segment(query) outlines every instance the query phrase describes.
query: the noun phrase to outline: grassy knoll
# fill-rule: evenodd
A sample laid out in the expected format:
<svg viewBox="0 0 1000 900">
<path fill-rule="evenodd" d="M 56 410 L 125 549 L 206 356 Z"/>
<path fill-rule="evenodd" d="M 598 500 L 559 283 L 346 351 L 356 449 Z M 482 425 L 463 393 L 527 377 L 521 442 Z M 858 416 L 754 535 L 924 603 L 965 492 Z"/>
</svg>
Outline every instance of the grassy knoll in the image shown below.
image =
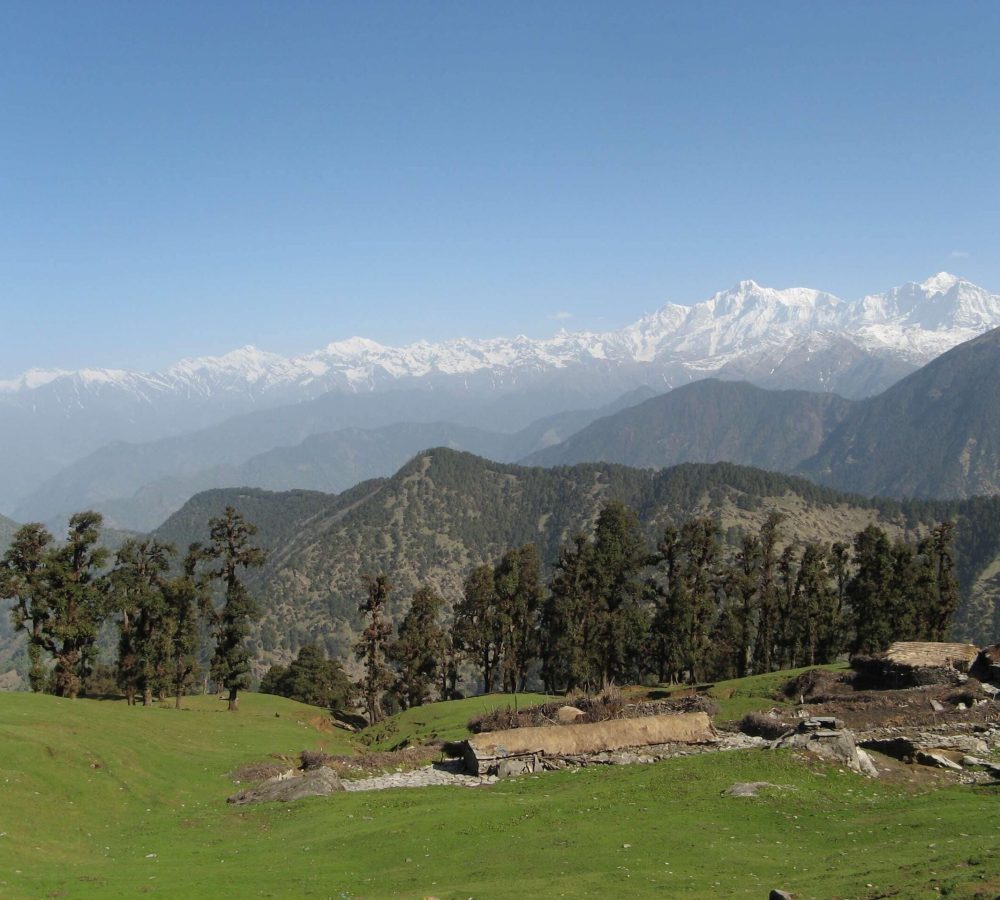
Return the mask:
<svg viewBox="0 0 1000 900">
<path fill-rule="evenodd" d="M 929 896 L 936 888 L 954 896 L 997 895 L 1000 884 L 987 880 L 1000 870 L 995 835 L 1000 824 L 1000 792 L 995 788 L 948 787 L 932 791 L 907 783 L 878 783 L 829 768 L 811 768 L 789 753 L 748 752 L 683 758 L 648 766 L 603 768 L 522 778 L 481 789 L 438 788 L 341 795 L 290 805 L 230 808 L 223 800 L 234 788 L 224 774 L 236 765 L 313 746 L 344 753 L 352 745 L 343 735 L 318 730 L 314 710 L 283 699 L 247 694 L 241 712 L 230 716 L 213 698 L 198 698 L 188 711 L 130 709 L 121 704 L 0 693 L 0 896 L 130 896 L 143 892 L 183 898 L 215 896 L 316 897 L 744 896 L 759 897 L 779 885 L 802 897 Z M 493 697 L 407 713 L 393 737 L 433 729 L 448 736 Z M 758 780 L 790 786 L 747 801 L 721 796 L 732 782 Z"/>
<path fill-rule="evenodd" d="M 521 709 L 550 701 L 553 697 L 534 693 L 522 693 L 514 695 L 490 694 L 454 702 L 430 704 L 404 711 L 380 724 L 366 729 L 359 734 L 359 740 L 371 749 L 382 750 L 434 740 L 460 740 L 468 734 L 467 723 L 473 716 L 500 708 L 514 707 Z"/>
</svg>

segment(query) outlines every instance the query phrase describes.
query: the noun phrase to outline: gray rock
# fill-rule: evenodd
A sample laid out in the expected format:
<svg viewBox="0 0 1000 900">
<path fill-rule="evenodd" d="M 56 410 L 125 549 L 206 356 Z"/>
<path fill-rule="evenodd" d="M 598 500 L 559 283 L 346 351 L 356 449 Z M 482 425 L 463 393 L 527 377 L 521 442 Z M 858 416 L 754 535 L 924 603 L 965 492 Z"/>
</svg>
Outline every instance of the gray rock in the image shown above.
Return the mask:
<svg viewBox="0 0 1000 900">
<path fill-rule="evenodd" d="M 916 761 L 922 764 L 954 771 L 962 771 L 962 766 L 940 753 L 930 750 L 921 750 L 916 753 L 915 757 Z"/>
<path fill-rule="evenodd" d="M 932 708 L 935 712 L 944 712 L 946 707 L 937 700 L 932 698 L 930 700 L 930 704 Z"/>
<path fill-rule="evenodd" d="M 771 745 L 773 749 L 803 749 L 831 762 L 845 766 L 858 773 L 874 778 L 878 774 L 868 754 L 860 755 L 853 732 L 846 729 L 832 730 L 827 727 L 829 720 L 808 720 L 800 724 L 798 730 L 777 740 Z"/>
<path fill-rule="evenodd" d="M 323 796 L 345 790 L 343 783 L 334 771 L 326 766 L 307 772 L 300 776 L 279 775 L 264 782 L 258 786 L 243 790 L 229 797 L 228 802 L 235 805 L 268 802 L 290 802 L 308 797 Z"/>
<path fill-rule="evenodd" d="M 767 788 L 779 790 L 791 789 L 789 785 L 779 785 L 767 782 L 749 782 L 745 783 L 736 783 L 724 792 L 725 796 L 745 798 L 743 797 L 756 797 L 759 790 Z"/>
</svg>

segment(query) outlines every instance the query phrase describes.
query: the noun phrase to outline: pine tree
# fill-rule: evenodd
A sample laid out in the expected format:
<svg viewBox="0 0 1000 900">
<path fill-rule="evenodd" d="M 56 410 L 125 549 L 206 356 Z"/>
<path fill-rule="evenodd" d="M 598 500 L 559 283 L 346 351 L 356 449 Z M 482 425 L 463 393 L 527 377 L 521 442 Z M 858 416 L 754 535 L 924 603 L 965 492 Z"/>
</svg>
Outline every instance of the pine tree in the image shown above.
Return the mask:
<svg viewBox="0 0 1000 900">
<path fill-rule="evenodd" d="M 455 620 L 452 632 L 454 646 L 480 670 L 484 693 L 490 693 L 493 689 L 495 676 L 502 654 L 502 628 L 497 608 L 494 570 L 492 565 L 485 564 L 475 567 L 465 580 L 463 596 L 455 609 Z"/>
<path fill-rule="evenodd" d="M 396 639 L 387 646 L 387 656 L 396 670 L 395 694 L 404 708 L 420 706 L 430 698 L 431 689 L 435 686 L 439 669 L 444 664 L 445 650 L 444 632 L 438 621 L 444 602 L 431 587 L 421 587 L 414 593 L 410 607 L 399 626 Z"/>
<path fill-rule="evenodd" d="M 246 644 L 250 623 L 259 617 L 259 610 L 239 576 L 239 570 L 263 566 L 266 552 L 250 543 L 258 530 L 230 505 L 221 516 L 209 520 L 210 544 L 202 552 L 203 557 L 216 562 L 218 566 L 209 572 L 209 577 L 222 583 L 226 593 L 221 609 L 212 611 L 216 643 L 211 669 L 212 678 L 229 691 L 228 706 L 230 711 L 238 711 L 238 691 L 250 686 L 250 656 Z"/>
<path fill-rule="evenodd" d="M 760 529 L 759 538 L 760 553 L 756 594 L 756 635 L 754 643 L 754 671 L 760 673 L 772 671 L 776 636 L 779 626 L 779 611 L 777 585 L 777 545 L 780 537 L 779 528 L 783 515 L 773 511 L 767 516 Z"/>
<path fill-rule="evenodd" d="M 600 673 L 602 684 L 606 685 L 615 680 L 636 680 L 642 667 L 642 655 L 649 628 L 648 616 L 642 604 L 646 594 L 646 586 L 639 575 L 648 561 L 648 554 L 635 512 L 620 501 L 610 501 L 600 510 L 595 529 L 592 558 L 594 590 L 598 605 L 601 656 Z"/>
<path fill-rule="evenodd" d="M 153 540 L 129 540 L 124 543 L 117 553 L 115 567 L 110 576 L 111 592 L 116 609 L 121 613 L 118 670 L 118 684 L 125 691 L 128 702 L 132 705 L 137 692 L 142 694 L 144 706 L 151 706 L 154 691 L 159 692 L 168 682 L 171 651 L 170 639 L 172 627 L 166 575 L 175 552 L 172 546 Z"/>
<path fill-rule="evenodd" d="M 538 619 L 543 597 L 543 590 L 540 573 L 541 564 L 535 544 L 527 544 L 519 549 L 506 552 L 495 568 L 494 583 L 499 626 L 503 636 L 503 653 L 501 661 L 501 674 L 504 690 L 511 693 L 525 689 L 530 665 L 537 658 L 539 644 Z"/>
<path fill-rule="evenodd" d="M 47 673 L 42 652 L 54 652 L 55 644 L 48 630 L 55 611 L 50 603 L 49 566 L 49 555 L 53 537 L 42 525 L 34 523 L 23 526 L 16 532 L 9 548 L 0 563 L 0 597 L 14 601 L 11 611 L 12 621 L 16 632 L 23 631 L 27 636 L 30 665 L 29 683 L 32 691 L 41 692 L 46 688 Z"/>
<path fill-rule="evenodd" d="M 184 561 L 183 572 L 167 584 L 166 598 L 169 610 L 170 630 L 169 634 L 171 687 L 175 697 L 175 708 L 181 708 L 181 696 L 190 690 L 198 676 L 199 619 L 201 611 L 209 606 L 210 600 L 205 584 L 197 577 L 197 566 L 202 556 L 202 547 L 198 544 L 191 544 Z"/>
<path fill-rule="evenodd" d="M 598 605 L 593 576 L 593 545 L 580 533 L 569 545 L 562 547 L 549 584 L 549 592 L 542 608 L 540 627 L 540 648 L 543 682 L 547 690 L 589 688 L 594 686 L 593 673 L 600 668 L 600 655 L 597 644 L 600 635 Z"/>
<path fill-rule="evenodd" d="M 896 633 L 896 624 L 893 620 L 892 593 L 894 589 L 896 564 L 898 560 L 894 555 L 892 546 L 884 530 L 872 523 L 856 535 L 854 541 L 854 563 L 856 570 L 846 586 L 846 596 L 849 603 L 855 632 L 851 650 L 856 653 L 877 653 L 886 649 Z"/>
<path fill-rule="evenodd" d="M 339 662 L 327 658 L 321 647 L 313 642 L 300 647 L 296 658 L 287 667 L 276 665 L 271 667 L 262 680 L 260 686 L 260 692 L 280 695 L 304 703 L 333 710 L 343 710 L 351 705 L 354 688 Z"/>
<path fill-rule="evenodd" d="M 355 647 L 356 656 L 364 662 L 364 676 L 359 686 L 362 692 L 370 724 L 376 724 L 384 718 L 382 697 L 391 685 L 391 676 L 385 662 L 387 642 L 393 627 L 383 619 L 387 597 L 393 588 L 385 574 L 362 576 L 367 594 L 358 609 L 368 617 L 368 622 Z"/>
</svg>

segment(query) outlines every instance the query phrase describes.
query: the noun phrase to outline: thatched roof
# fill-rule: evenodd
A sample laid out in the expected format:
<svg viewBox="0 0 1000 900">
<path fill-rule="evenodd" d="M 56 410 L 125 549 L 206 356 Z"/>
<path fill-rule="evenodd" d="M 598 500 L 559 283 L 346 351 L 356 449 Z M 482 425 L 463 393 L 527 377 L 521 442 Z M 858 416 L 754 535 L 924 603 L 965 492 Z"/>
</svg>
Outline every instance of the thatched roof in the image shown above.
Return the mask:
<svg viewBox="0 0 1000 900">
<path fill-rule="evenodd" d="M 966 672 L 979 653 L 975 646 L 961 643 L 929 642 L 894 642 L 885 654 L 886 659 L 893 663 L 914 668 L 940 667 L 950 667 Z"/>
<path fill-rule="evenodd" d="M 534 726 L 480 734 L 469 737 L 467 742 L 477 758 L 514 756 L 534 753 L 551 756 L 571 756 L 640 747 L 666 743 L 702 743 L 714 740 L 718 737 L 706 712 L 695 712 L 612 720 L 594 723 L 548 726 Z"/>
</svg>

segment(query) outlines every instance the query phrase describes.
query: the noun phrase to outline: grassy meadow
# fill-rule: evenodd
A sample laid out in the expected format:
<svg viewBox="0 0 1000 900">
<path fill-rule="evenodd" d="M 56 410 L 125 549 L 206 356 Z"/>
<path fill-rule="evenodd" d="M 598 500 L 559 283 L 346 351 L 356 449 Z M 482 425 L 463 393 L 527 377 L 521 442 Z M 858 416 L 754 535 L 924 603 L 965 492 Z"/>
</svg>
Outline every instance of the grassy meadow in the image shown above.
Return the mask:
<svg viewBox="0 0 1000 900">
<path fill-rule="evenodd" d="M 229 714 L 215 697 L 185 698 L 185 709 L 128 707 L 122 703 L 0 693 L 0 897 L 168 896 L 352 897 L 721 896 L 763 897 L 776 886 L 802 897 L 993 897 L 1000 893 L 1000 789 L 906 780 L 875 781 L 802 761 L 790 753 L 738 752 L 681 758 L 645 766 L 597 768 L 524 777 L 477 789 L 445 787 L 337 795 L 287 804 L 231 808 L 224 799 L 237 789 L 226 774 L 239 765 L 310 749 L 347 753 L 429 737 L 458 738 L 470 715 L 511 701 L 501 696 L 478 698 L 410 710 L 365 736 L 331 729 L 323 711 L 272 696 L 245 694 L 238 714 Z M 751 800 L 726 797 L 722 792 L 736 781 L 768 781 L 783 786 Z M 731 685 L 737 706 L 762 705 L 770 682 Z"/>
</svg>

